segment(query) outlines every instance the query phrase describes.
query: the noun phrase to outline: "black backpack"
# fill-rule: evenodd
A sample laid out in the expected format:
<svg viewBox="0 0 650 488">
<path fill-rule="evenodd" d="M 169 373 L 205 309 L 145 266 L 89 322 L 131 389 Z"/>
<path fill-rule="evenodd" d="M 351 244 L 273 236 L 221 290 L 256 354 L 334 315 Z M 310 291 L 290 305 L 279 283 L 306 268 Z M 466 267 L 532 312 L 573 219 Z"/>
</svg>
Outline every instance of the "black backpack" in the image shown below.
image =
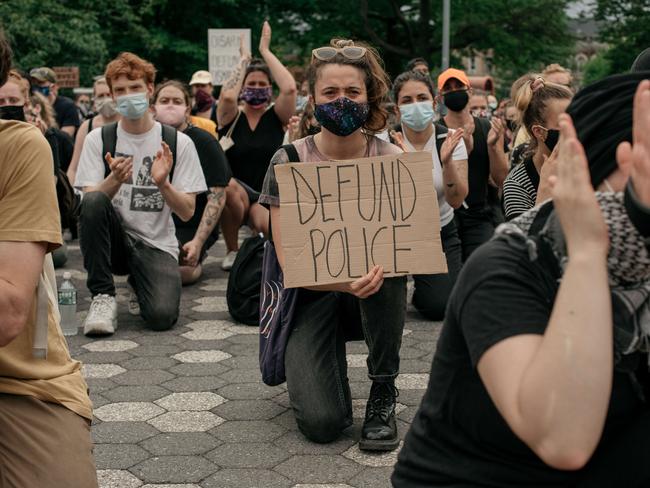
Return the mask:
<svg viewBox="0 0 650 488">
<path fill-rule="evenodd" d="M 74 190 L 65 172 L 58 167 L 56 170 L 56 190 L 62 228 L 70 228 L 74 226 L 79 216 L 80 210 L 80 200 L 79 196 L 75 194 Z"/>
<path fill-rule="evenodd" d="M 104 157 L 106 153 L 110 153 L 115 158 L 115 154 L 117 141 L 117 121 L 109 124 L 102 126 L 101 133 L 103 147 L 102 148 L 102 161 L 104 162 L 105 172 L 105 177 L 110 174 L 110 168 Z M 169 178 L 170 182 L 172 180 L 177 158 L 177 132 L 175 128 L 161 123 L 162 129 L 162 139 L 170 148 L 173 158 L 172 167 L 170 171 Z"/>
<path fill-rule="evenodd" d="M 229 275 L 226 298 L 230 315 L 237 321 L 247 325 L 255 326 L 259 325 L 260 287 L 265 239 L 259 235 L 245 239 L 237 254 Z"/>
</svg>

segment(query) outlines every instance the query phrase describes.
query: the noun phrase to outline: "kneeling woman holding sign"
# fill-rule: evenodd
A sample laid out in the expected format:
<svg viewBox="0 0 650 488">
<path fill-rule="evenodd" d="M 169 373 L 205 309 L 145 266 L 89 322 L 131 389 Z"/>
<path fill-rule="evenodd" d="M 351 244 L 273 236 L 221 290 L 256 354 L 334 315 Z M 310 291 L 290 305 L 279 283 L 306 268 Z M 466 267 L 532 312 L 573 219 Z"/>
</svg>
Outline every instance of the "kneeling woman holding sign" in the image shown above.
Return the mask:
<svg viewBox="0 0 650 488">
<path fill-rule="evenodd" d="M 399 355 L 406 308 L 406 277 L 384 278 L 384 268 L 375 265 L 363 276 L 350 283 L 321 285 L 298 289 L 298 298 L 285 355 L 286 380 L 291 403 L 299 428 L 310 440 L 323 443 L 335 440 L 344 429 L 352 424 L 352 405 L 347 373 L 345 341 L 361 330 L 369 348 L 367 363 L 372 384 L 360 444 L 362 450 L 391 450 L 397 447 L 399 440 L 394 416 L 397 392 L 394 384 L 399 368 Z M 323 129 L 320 133 L 293 142 L 301 162 L 344 160 L 401 153 L 398 148 L 371 135 L 385 127 L 388 113 L 380 107 L 389 89 L 387 78 L 374 49 L 355 45 L 350 41 L 335 40 L 330 46 L 314 49 L 309 73 L 310 100 L 315 106 L 315 116 Z M 279 262 L 284 269 L 288 250 L 284 249 L 280 226 L 280 199 L 275 166 L 289 162 L 287 152 L 281 148 L 274 156 L 269 167 L 259 201 L 270 207 L 272 233 Z"/>
</svg>

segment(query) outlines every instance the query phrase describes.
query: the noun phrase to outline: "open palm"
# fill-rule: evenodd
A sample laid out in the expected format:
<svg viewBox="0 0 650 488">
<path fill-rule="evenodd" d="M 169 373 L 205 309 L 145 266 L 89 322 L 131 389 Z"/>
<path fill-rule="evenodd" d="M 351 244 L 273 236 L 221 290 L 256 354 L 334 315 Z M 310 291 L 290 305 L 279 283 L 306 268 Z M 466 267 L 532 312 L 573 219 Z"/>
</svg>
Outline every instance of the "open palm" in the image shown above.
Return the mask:
<svg viewBox="0 0 650 488">
<path fill-rule="evenodd" d="M 166 181 L 171 169 L 173 161 L 173 157 L 169 147 L 163 140 L 162 145 L 162 149 L 158 151 L 152 165 L 151 174 L 154 183 L 159 187 L 163 185 Z"/>
</svg>

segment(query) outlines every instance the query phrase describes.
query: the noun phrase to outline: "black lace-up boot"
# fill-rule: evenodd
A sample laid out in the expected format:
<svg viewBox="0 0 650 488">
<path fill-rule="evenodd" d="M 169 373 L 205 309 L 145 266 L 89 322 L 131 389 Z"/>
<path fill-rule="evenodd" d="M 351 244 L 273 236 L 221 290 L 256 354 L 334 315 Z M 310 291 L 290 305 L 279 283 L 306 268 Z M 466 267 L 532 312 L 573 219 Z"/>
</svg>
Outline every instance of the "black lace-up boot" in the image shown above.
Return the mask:
<svg viewBox="0 0 650 488">
<path fill-rule="evenodd" d="M 394 450 L 399 445 L 399 441 L 395 417 L 396 400 L 399 393 L 393 382 L 373 382 L 366 408 L 365 420 L 362 428 L 361 439 L 359 443 L 360 450 L 379 451 L 387 451 Z"/>
</svg>

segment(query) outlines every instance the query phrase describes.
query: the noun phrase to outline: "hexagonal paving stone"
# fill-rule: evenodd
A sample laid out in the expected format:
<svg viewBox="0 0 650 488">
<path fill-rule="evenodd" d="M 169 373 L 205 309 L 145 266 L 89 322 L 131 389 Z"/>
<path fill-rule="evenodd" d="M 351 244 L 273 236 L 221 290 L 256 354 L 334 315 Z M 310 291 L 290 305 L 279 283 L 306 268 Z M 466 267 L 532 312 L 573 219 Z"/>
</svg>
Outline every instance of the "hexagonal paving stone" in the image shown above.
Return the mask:
<svg viewBox="0 0 650 488">
<path fill-rule="evenodd" d="M 287 431 L 284 428 L 276 424 L 269 421 L 228 421 L 209 431 L 216 438 L 229 443 L 243 442 L 247 443 L 256 442 L 270 442 L 279 437 Z"/>
<path fill-rule="evenodd" d="M 135 342 L 128 340 L 99 340 L 83 345 L 82 347 L 90 351 L 97 352 L 117 352 L 130 350 L 138 347 L 140 345 Z"/>
<path fill-rule="evenodd" d="M 221 375 L 221 377 L 229 383 L 252 383 L 261 380 L 261 375 L 259 367 L 253 369 L 233 369 Z"/>
<path fill-rule="evenodd" d="M 125 372 L 127 370 L 116 364 L 84 364 L 82 367 L 82 375 L 86 378 L 109 378 Z"/>
<path fill-rule="evenodd" d="M 339 456 L 323 455 L 298 455 L 292 457 L 275 468 L 276 471 L 285 476 L 298 482 L 307 483 L 344 483 L 361 471 L 362 467 L 350 460 Z"/>
<path fill-rule="evenodd" d="M 219 363 L 180 363 L 169 369 L 169 372 L 179 376 L 203 376 L 218 375 L 226 372 L 230 369 L 224 365 L 224 361 Z"/>
<path fill-rule="evenodd" d="M 243 383 L 241 384 L 231 384 L 219 389 L 218 393 L 224 397 L 232 400 L 265 399 L 269 399 L 283 392 L 279 387 L 270 387 L 261 383 Z"/>
<path fill-rule="evenodd" d="M 97 469 L 127 469 L 136 464 L 150 457 L 149 453 L 137 445 L 121 444 L 98 444 L 93 447 L 93 452 Z"/>
<path fill-rule="evenodd" d="M 200 305 L 192 307 L 192 310 L 196 312 L 227 312 L 228 310 L 227 302 L 225 297 L 209 296 L 200 298 L 194 300 L 194 302 L 199 303 Z"/>
<path fill-rule="evenodd" d="M 103 443 L 118 444 L 134 444 L 142 441 L 156 435 L 159 431 L 145 422 L 102 422 L 101 424 L 93 426 L 92 431 L 92 435 L 94 443 L 99 444 Z"/>
<path fill-rule="evenodd" d="M 119 402 L 102 406 L 94 411 L 94 415 L 102 421 L 146 421 L 159 415 L 165 411 L 158 406 L 152 403 L 138 402 Z"/>
<path fill-rule="evenodd" d="M 352 486 L 345 484 L 297 484 L 292 487 L 293 488 L 353 488 Z"/>
<path fill-rule="evenodd" d="M 229 330 L 235 334 L 240 335 L 259 335 L 259 330 L 256 326 L 237 325 L 231 325 L 228 330 Z"/>
<path fill-rule="evenodd" d="M 292 454 L 313 455 L 329 454 L 334 455 L 341 454 L 350 448 L 356 441 L 349 437 L 344 435 L 338 438 L 336 441 L 325 444 L 319 444 L 311 442 L 299 431 L 289 431 L 281 437 L 275 440 L 274 444 L 280 447 L 284 450 Z"/>
<path fill-rule="evenodd" d="M 213 320 L 208 320 L 204 321 L 195 321 L 186 325 L 192 330 L 181 335 L 186 338 L 192 340 L 222 340 L 234 335 L 234 333 L 228 330 L 228 326 L 232 324 L 225 321 Z"/>
<path fill-rule="evenodd" d="M 169 394 L 169 391 L 156 385 L 145 385 L 143 386 L 119 386 L 103 393 L 104 396 L 113 402 L 152 402 Z"/>
<path fill-rule="evenodd" d="M 178 364 L 178 362 L 168 357 L 148 357 L 138 357 L 122 362 L 121 365 L 129 370 L 145 370 L 166 369 Z"/>
<path fill-rule="evenodd" d="M 273 402 L 268 400 L 232 400 L 214 409 L 213 411 L 228 420 L 268 420 L 284 412 L 287 409 Z"/>
<path fill-rule="evenodd" d="M 218 447 L 214 450 L 206 454 L 206 457 L 220 466 L 228 468 L 272 468 L 289 457 L 289 454 L 277 447 L 266 443 L 235 443 L 233 444 L 224 444 Z"/>
<path fill-rule="evenodd" d="M 142 443 L 142 447 L 146 449 L 153 454 L 161 456 L 174 455 L 201 455 L 209 451 L 214 449 L 222 443 L 219 440 L 205 432 L 181 432 L 179 433 L 161 433 L 148 439 Z"/>
<path fill-rule="evenodd" d="M 205 391 L 218 389 L 224 386 L 226 382 L 220 378 L 215 376 L 193 376 L 187 377 L 181 377 L 165 382 L 161 386 L 173 392 L 182 392 Z"/>
<path fill-rule="evenodd" d="M 394 468 L 393 467 L 375 468 L 367 468 L 349 481 L 357 488 L 392 488 L 393 486 L 390 479 Z"/>
<path fill-rule="evenodd" d="M 372 467 L 389 467 L 394 466 L 397 460 L 397 456 L 403 444 L 401 441 L 398 448 L 393 451 L 381 453 L 370 453 L 360 450 L 358 444 L 356 444 L 342 454 L 343 456 L 359 464 Z"/>
<path fill-rule="evenodd" d="M 366 354 L 347 354 L 346 358 L 348 367 L 353 368 L 366 368 L 367 366 L 366 360 L 368 355 Z"/>
<path fill-rule="evenodd" d="M 176 354 L 172 357 L 184 363 L 216 363 L 232 356 L 228 353 L 217 350 L 190 350 Z"/>
<path fill-rule="evenodd" d="M 142 481 L 128 471 L 122 470 L 98 470 L 97 475 L 99 484 L 99 488 L 137 488 L 143 485 Z"/>
<path fill-rule="evenodd" d="M 206 411 L 210 410 L 227 401 L 222 396 L 209 392 L 184 392 L 182 393 L 173 393 L 154 402 L 168 411 Z"/>
<path fill-rule="evenodd" d="M 146 484 L 148 485 L 144 485 L 140 488 L 202 488 L 198 485 L 194 484 Z"/>
<path fill-rule="evenodd" d="M 257 469 L 222 469 L 201 483 L 203 488 L 290 488 L 293 483 L 283 476 L 271 470 Z"/>
<path fill-rule="evenodd" d="M 200 289 L 204 291 L 211 291 L 209 292 L 218 291 L 226 291 L 227 287 L 228 279 L 207 279 L 202 282 Z"/>
<path fill-rule="evenodd" d="M 166 381 L 173 379 L 174 375 L 166 371 L 160 370 L 153 370 L 145 372 L 135 370 L 133 371 L 128 371 L 112 378 L 113 382 L 123 385 L 137 386 L 152 385 L 157 385 Z"/>
<path fill-rule="evenodd" d="M 204 432 L 223 423 L 224 419 L 210 412 L 182 411 L 175 411 L 166 413 L 155 418 L 148 422 L 162 432 Z"/>
<path fill-rule="evenodd" d="M 395 383 L 398 389 L 426 389 L 428 384 L 429 378 L 429 373 L 421 373 L 419 374 L 400 374 L 397 378 Z"/>
<path fill-rule="evenodd" d="M 149 483 L 197 483 L 218 470 L 218 466 L 203 458 L 198 456 L 162 456 L 150 458 L 131 468 L 131 470 L 135 475 Z"/>
</svg>

